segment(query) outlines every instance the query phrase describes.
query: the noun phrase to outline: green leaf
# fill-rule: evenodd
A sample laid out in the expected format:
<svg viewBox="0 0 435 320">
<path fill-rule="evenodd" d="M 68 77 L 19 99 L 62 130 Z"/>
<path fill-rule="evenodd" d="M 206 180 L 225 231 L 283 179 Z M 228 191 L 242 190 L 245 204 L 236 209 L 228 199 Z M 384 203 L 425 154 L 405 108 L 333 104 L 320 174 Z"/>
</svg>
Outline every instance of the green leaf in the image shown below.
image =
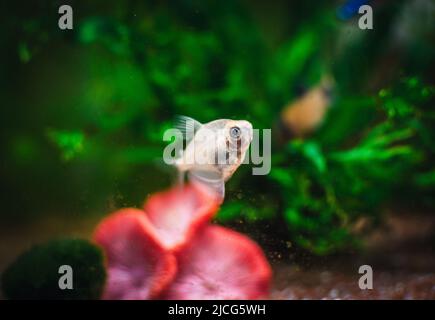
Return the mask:
<svg viewBox="0 0 435 320">
<path fill-rule="evenodd" d="M 48 129 L 47 134 L 48 138 L 58 147 L 61 152 L 62 159 L 66 161 L 71 160 L 82 152 L 84 143 L 85 137 L 84 133 L 80 131 L 70 131 L 64 130 Z"/>
</svg>

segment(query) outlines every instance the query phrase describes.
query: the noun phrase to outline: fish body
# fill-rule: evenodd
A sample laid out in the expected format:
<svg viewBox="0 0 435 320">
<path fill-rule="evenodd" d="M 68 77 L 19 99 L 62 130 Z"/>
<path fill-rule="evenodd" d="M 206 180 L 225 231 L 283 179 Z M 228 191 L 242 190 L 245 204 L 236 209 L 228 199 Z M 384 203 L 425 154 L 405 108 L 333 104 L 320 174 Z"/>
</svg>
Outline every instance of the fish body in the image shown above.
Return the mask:
<svg viewBox="0 0 435 320">
<path fill-rule="evenodd" d="M 180 173 L 181 181 L 184 181 L 184 173 L 188 173 L 189 181 L 200 184 L 207 187 L 215 192 L 222 201 L 225 193 L 225 182 L 228 181 L 243 161 L 253 137 L 253 129 L 250 122 L 243 120 L 239 120 L 221 119 L 202 124 L 191 118 L 182 116 L 178 120 L 177 128 L 182 131 L 186 141 L 186 147 L 179 158 L 175 160 L 175 165 Z"/>
</svg>

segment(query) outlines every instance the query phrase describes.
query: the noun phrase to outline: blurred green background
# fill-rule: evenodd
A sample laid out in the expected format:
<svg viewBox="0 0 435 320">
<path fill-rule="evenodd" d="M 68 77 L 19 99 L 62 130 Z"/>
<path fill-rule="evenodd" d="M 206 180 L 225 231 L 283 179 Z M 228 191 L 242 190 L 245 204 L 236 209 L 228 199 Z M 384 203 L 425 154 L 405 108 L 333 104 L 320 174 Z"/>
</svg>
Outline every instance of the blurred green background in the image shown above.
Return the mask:
<svg viewBox="0 0 435 320">
<path fill-rule="evenodd" d="M 217 218 L 218 223 L 241 224 L 248 229 L 262 224 L 270 237 L 322 256 L 360 246 L 359 235 L 354 232 L 356 224 L 367 221 L 370 227 L 380 222 L 385 208 L 433 212 L 435 205 L 435 157 L 434 67 L 435 43 L 434 3 L 429 0 L 370 1 L 374 14 L 374 30 L 358 29 L 358 16 L 342 17 L 350 1 L 201 1 L 185 0 L 163 1 L 68 1 L 8 2 L 1 5 L 0 130 L 1 164 L 0 168 L 1 204 L 0 222 L 32 222 L 42 217 L 59 216 L 71 217 L 102 216 L 119 207 L 140 206 L 147 195 L 173 185 L 176 171 L 162 162 L 164 130 L 171 127 L 175 115 L 183 114 L 204 122 L 222 118 L 250 120 L 256 128 L 272 128 L 272 172 L 265 176 L 252 176 L 251 165 L 242 165 L 227 185 L 226 200 Z M 332 104 L 320 128 L 306 138 L 278 139 L 280 116 L 284 106 L 299 99 L 301 94 L 318 84 L 325 74 L 336 81 L 332 94 Z M 74 30 L 58 29 L 58 6 L 69 3 L 74 11 Z"/>
</svg>

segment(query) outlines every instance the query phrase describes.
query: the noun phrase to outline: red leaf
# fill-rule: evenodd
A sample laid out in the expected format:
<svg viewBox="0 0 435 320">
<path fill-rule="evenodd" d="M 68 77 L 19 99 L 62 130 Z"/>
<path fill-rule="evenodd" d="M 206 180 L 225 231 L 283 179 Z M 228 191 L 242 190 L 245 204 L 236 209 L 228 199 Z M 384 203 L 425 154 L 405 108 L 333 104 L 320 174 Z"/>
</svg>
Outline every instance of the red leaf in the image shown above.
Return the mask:
<svg viewBox="0 0 435 320">
<path fill-rule="evenodd" d="M 146 214 L 153 225 L 162 244 L 169 250 L 177 251 L 190 241 L 197 231 L 200 228 L 212 218 L 218 208 L 218 203 L 215 197 L 204 189 L 191 185 L 187 185 L 183 187 L 176 187 L 169 190 L 152 195 L 147 201 L 144 206 Z"/>
<path fill-rule="evenodd" d="M 261 249 L 251 240 L 245 236 L 234 231 L 218 226 L 207 226 L 198 235 L 189 247 L 185 248 L 178 256 L 179 271 L 174 281 L 167 289 L 164 297 L 168 299 L 255 299 L 265 298 L 268 294 L 271 277 L 271 269 Z"/>
<path fill-rule="evenodd" d="M 174 256 L 166 251 L 158 241 L 150 223 L 142 210 L 130 208 L 120 210 L 106 218 L 100 223 L 95 232 L 94 237 L 95 242 L 103 247 L 107 260 L 108 279 L 103 297 L 105 299 L 149 299 L 154 297 L 162 291 L 174 277 L 176 272 L 176 260 Z"/>
</svg>

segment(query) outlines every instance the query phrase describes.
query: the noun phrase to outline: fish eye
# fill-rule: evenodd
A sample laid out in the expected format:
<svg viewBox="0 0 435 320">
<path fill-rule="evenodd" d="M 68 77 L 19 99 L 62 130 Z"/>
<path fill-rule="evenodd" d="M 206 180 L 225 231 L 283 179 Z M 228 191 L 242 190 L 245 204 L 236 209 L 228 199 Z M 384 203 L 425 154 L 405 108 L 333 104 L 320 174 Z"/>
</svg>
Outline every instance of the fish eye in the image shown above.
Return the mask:
<svg viewBox="0 0 435 320">
<path fill-rule="evenodd" d="M 239 139 L 241 135 L 241 129 L 239 127 L 235 126 L 230 128 L 230 134 L 231 138 L 235 139 Z"/>
</svg>

